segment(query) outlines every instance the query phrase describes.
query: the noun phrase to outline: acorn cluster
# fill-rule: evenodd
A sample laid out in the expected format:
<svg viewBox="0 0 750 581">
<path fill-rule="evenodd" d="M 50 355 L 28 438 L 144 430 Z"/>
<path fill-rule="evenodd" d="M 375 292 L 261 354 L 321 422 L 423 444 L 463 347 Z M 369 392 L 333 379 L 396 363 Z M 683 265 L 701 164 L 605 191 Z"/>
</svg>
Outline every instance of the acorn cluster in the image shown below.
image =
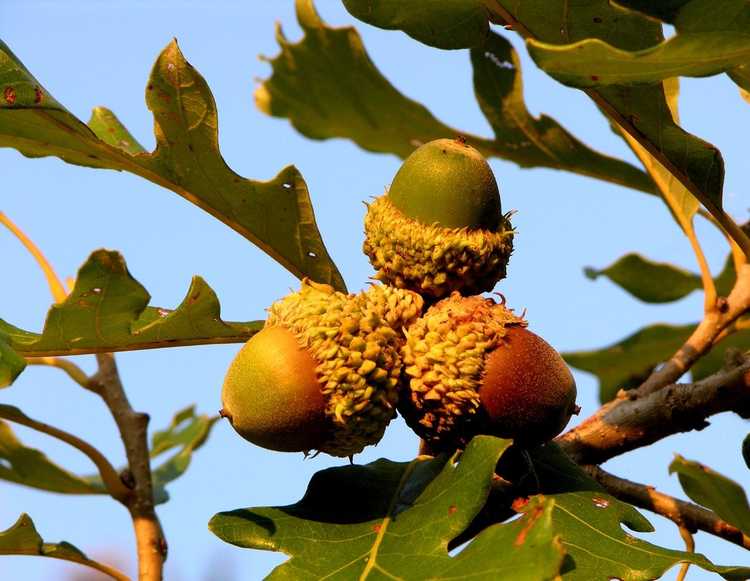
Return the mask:
<svg viewBox="0 0 750 581">
<path fill-rule="evenodd" d="M 363 249 L 375 269 L 378 283 L 357 294 L 343 294 L 326 285 L 303 280 L 300 290 L 271 305 L 265 327 L 245 344 L 229 367 L 222 391 L 222 413 L 241 436 L 260 446 L 279 451 L 325 452 L 335 456 L 350 456 L 379 441 L 397 410 L 433 452 L 462 448 L 477 433 L 511 438 L 523 445 L 545 442 L 560 433 L 575 410 L 576 385 L 561 356 L 541 338 L 526 329 L 527 323 L 501 302 L 480 295 L 505 277 L 514 237 L 508 215 L 502 214 L 499 190 L 492 170 L 479 152 L 461 140 L 440 139 L 419 147 L 403 162 L 388 192 L 368 205 Z"/>
</svg>

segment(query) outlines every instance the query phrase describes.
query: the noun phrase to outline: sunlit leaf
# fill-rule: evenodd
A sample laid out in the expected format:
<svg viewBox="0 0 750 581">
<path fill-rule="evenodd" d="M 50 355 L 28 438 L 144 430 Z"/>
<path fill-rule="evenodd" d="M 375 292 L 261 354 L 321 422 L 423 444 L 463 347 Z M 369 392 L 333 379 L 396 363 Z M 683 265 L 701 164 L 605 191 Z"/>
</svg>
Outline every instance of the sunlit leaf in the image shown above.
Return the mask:
<svg viewBox="0 0 750 581">
<path fill-rule="evenodd" d="M 455 458 L 417 459 L 410 463 L 397 463 L 382 459 L 364 466 L 350 466 L 320 471 L 313 477 L 302 500 L 290 506 L 246 509 L 219 513 L 209 522 L 210 529 L 223 540 L 242 547 L 285 552 L 293 558 L 275 569 L 268 579 L 374 578 L 539 580 L 553 578 L 559 571 L 564 557 L 558 539 L 551 533 L 549 517 L 554 505 L 542 499 L 530 504 L 526 513 L 513 523 L 495 525 L 483 531 L 455 557 L 448 556 L 447 543 L 464 530 L 486 501 L 497 460 L 510 442 L 488 437 L 476 437 L 454 467 Z"/>
<path fill-rule="evenodd" d="M 5 531 L 0 531 L 0 555 L 19 555 L 48 557 L 77 563 L 97 570 L 121 581 L 128 581 L 128 577 L 116 570 L 108 566 L 89 559 L 86 555 L 74 546 L 64 541 L 57 543 L 45 543 L 37 531 L 31 518 L 26 514 L 22 514 L 15 524 Z"/>
<path fill-rule="evenodd" d="M 199 277 L 194 277 L 186 297 L 175 310 L 147 307 L 150 297 L 144 287 L 130 275 L 123 258 L 118 252 L 99 250 L 94 252 L 80 269 L 73 289 L 64 302 L 53 305 L 50 309 L 42 333 L 38 334 L 21 330 L 0 319 L 0 334 L 17 353 L 28 356 L 41 356 L 115 351 L 213 343 L 244 342 L 262 327 L 263 322 L 228 323 L 221 320 L 219 302 L 213 290 Z"/>
<path fill-rule="evenodd" d="M 470 48 L 480 45 L 489 32 L 487 13 L 480 0 L 424 0 L 408 3 L 390 0 L 375 2 L 368 0 L 343 0 L 344 7 L 355 17 L 374 26 L 385 29 L 402 30 L 415 39 L 429 45 L 444 49 Z"/>
<path fill-rule="evenodd" d="M 523 167 L 548 167 L 566 170 L 650 192 L 655 192 L 653 183 L 645 174 L 628 164 L 593 151 L 580 142 L 555 121 L 544 115 L 538 118 L 531 115 L 525 107 L 519 59 L 511 45 L 503 38 L 491 33 L 486 44 L 472 51 L 475 91 L 482 110 L 490 122 L 496 135 L 494 139 L 477 137 L 438 121 L 424 106 L 399 93 L 375 67 L 366 52 L 359 34 L 352 28 L 331 28 L 319 18 L 310 0 L 299 0 L 297 4 L 298 16 L 305 35 L 298 43 L 289 42 L 279 30 L 277 37 L 282 52 L 270 61 L 274 74 L 255 91 L 256 103 L 261 110 L 271 115 L 288 118 L 299 132 L 313 139 L 348 138 L 367 150 L 407 156 L 420 144 L 439 138 L 461 135 L 487 157 L 498 157 L 512 161 Z M 399 3 L 398 10 L 414 10 L 412 3 Z"/>
<path fill-rule="evenodd" d="M 94 110 L 89 127 L 80 121 L 49 94 L 4 43 L 0 42 L 0 147 L 13 147 L 29 157 L 56 156 L 70 163 L 131 172 L 177 193 L 223 222 L 258 246 L 295 275 L 331 284 L 343 291 L 343 280 L 326 251 L 316 225 L 306 183 L 296 168 L 289 166 L 268 182 L 245 179 L 233 172 L 221 157 L 218 144 L 218 119 L 214 99 L 203 77 L 185 60 L 174 40 L 160 54 L 153 68 L 146 91 L 147 105 L 154 115 L 157 149 L 147 154 L 109 109 L 99 108 Z"/>
<path fill-rule="evenodd" d="M 697 462 L 687 460 L 678 454 L 669 466 L 670 473 L 677 473 L 681 486 L 691 500 L 713 511 L 725 521 L 740 529 L 746 534 L 750 535 L 750 508 L 745 491 L 738 483 Z"/>
<path fill-rule="evenodd" d="M 658 546 L 629 534 L 623 526 L 640 533 L 653 531 L 653 525 L 632 506 L 609 495 L 561 452 L 557 446 L 551 444 L 530 453 L 544 497 L 554 501 L 552 520 L 555 531 L 560 534 L 568 556 L 567 566 L 563 570 L 563 579 L 573 581 L 590 581 L 596 579 L 647 580 L 660 578 L 665 572 L 681 562 L 690 562 L 706 570 L 718 573 L 727 579 L 746 580 L 750 568 L 716 566 L 702 554 L 679 551 Z"/>
</svg>

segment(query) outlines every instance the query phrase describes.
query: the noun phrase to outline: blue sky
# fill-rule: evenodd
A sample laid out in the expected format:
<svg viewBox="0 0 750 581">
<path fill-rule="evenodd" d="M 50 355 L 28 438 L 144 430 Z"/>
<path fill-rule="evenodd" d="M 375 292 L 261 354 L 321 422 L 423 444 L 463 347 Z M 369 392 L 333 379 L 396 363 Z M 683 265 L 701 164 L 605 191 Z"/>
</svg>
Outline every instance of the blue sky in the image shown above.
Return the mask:
<svg viewBox="0 0 750 581">
<path fill-rule="evenodd" d="M 345 140 L 311 141 L 297 134 L 285 120 L 270 118 L 255 110 L 251 96 L 257 78 L 267 77 L 271 68 L 256 55 L 275 55 L 274 22 L 279 20 L 291 40 L 300 37 L 291 0 L 272 2 L 144 2 L 1 0 L 0 36 L 61 103 L 85 121 L 94 105 L 109 106 L 148 149 L 153 146 L 152 119 L 142 97 L 150 68 L 161 49 L 175 36 L 186 58 L 203 74 L 217 99 L 221 150 L 230 167 L 247 178 L 268 179 L 293 162 L 307 179 L 321 232 L 351 291 L 363 288 L 372 272 L 361 250 L 364 201 L 383 192 L 401 163 L 394 156 L 366 153 Z M 91 251 L 103 247 L 122 251 L 134 276 L 150 291 L 155 305 L 171 307 L 180 302 L 194 273 L 203 276 L 220 296 L 225 320 L 263 319 L 265 307 L 297 286 L 297 280 L 243 238 L 175 194 L 129 174 L 71 166 L 53 158 L 30 160 L 11 150 L 0 150 L 0 208 L 29 233 L 63 276 L 72 276 Z M 685 323 L 699 319 L 703 303 L 698 293 L 667 307 L 639 303 L 605 280 L 590 282 L 581 271 L 586 266 L 604 267 L 629 250 L 695 270 L 689 246 L 660 200 L 631 190 L 570 174 L 546 169 L 522 170 L 502 160 L 492 160 L 506 210 L 518 210 L 513 222 L 518 232 L 508 278 L 497 286 L 518 311 L 526 307 L 531 328 L 561 351 L 602 347 L 654 322 Z M 342 462 L 322 455 L 313 460 L 254 448 L 220 423 L 184 477 L 170 486 L 172 500 L 158 510 L 171 546 L 166 578 L 184 580 L 226 578 L 259 579 L 284 557 L 224 545 L 205 526 L 214 512 L 238 507 L 296 502 L 313 472 Z M 444 122 L 475 134 L 492 135 L 472 96 L 470 68 L 466 51 L 443 52 L 418 44 L 400 33 L 383 31 L 355 22 L 337 1 L 320 0 L 319 11 L 331 25 L 356 25 L 377 67 L 406 95 L 422 102 Z M 165 426 L 175 411 L 194 402 L 202 412 L 216 412 L 224 372 L 239 344 L 127 353 L 117 356 L 133 406 L 152 415 L 152 429 Z M 68 540 L 91 555 L 132 554 L 133 542 L 127 512 L 108 499 L 54 495 L 0 482 L 0 529 L 9 526 L 22 511 L 29 512 L 47 541 Z M 684 127 L 719 146 L 727 164 L 725 206 L 740 220 L 747 218 L 745 129 L 750 121 L 750 110 L 728 78 L 683 81 L 681 112 Z M 112 421 L 96 397 L 74 386 L 54 369 L 30 369 L 0 399 L 93 442 L 118 465 L 125 458 Z M 674 452 L 703 462 L 743 483 L 749 481 L 738 448 L 749 425 L 734 416 L 720 416 L 703 433 L 671 438 L 606 465 L 614 472 L 678 494 L 680 485 L 666 471 Z M 522 56 L 527 107 L 535 114 L 547 112 L 593 148 L 637 162 L 583 93 L 564 88 L 535 69 L 515 36 L 510 36 Z M 13 237 L 0 230 L 0 255 L 5 269 L 0 290 L 0 316 L 31 331 L 40 329 L 51 300 L 39 270 Z M 7 579 L 57 579 L 74 568 L 47 559 L 0 558 L 0 576 Z M 402 461 L 413 457 L 418 442 L 401 421 L 395 421 L 379 446 L 367 449 L 356 461 L 366 462 L 383 456 Z M 52 440 L 20 428 L 18 434 L 72 470 L 91 471 L 86 459 Z M 696 546 L 718 562 L 750 564 L 746 553 L 699 533 Z M 698 225 L 711 266 L 718 271 L 728 250 L 722 238 L 703 223 Z M 596 383 L 590 375 L 578 373 L 576 377 L 584 417 L 596 409 Z M 660 528 L 653 541 L 681 548 L 675 527 L 653 518 Z M 93 370 L 93 358 L 83 357 L 80 365 Z M 693 570 L 692 579 L 710 577 Z"/>
</svg>

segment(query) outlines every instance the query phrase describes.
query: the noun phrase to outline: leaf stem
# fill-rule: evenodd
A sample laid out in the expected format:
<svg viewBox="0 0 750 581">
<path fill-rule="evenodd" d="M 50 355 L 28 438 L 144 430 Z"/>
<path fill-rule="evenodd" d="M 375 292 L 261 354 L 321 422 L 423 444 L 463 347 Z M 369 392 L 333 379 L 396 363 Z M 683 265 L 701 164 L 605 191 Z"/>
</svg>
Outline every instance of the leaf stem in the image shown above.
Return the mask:
<svg viewBox="0 0 750 581">
<path fill-rule="evenodd" d="M 717 292 L 714 280 L 704 253 L 696 234 L 692 221 L 689 221 L 685 231 L 697 261 L 700 270 L 702 283 L 704 290 L 704 312 L 707 314 L 717 309 Z"/>
<path fill-rule="evenodd" d="M 100 386 L 100 394 L 110 410 L 116 423 L 125 447 L 129 467 L 126 480 L 132 484 L 131 494 L 128 499 L 127 506 L 131 516 L 136 540 L 140 581 L 162 581 L 163 567 L 167 554 L 167 544 L 157 515 L 155 510 L 147 433 L 149 418 L 147 414 L 136 412 L 131 406 L 126 395 L 112 354 L 97 354 L 99 369 L 91 379 Z"/>
<path fill-rule="evenodd" d="M 695 540 L 689 529 L 683 525 L 678 525 L 680 535 L 685 543 L 687 552 L 691 553 L 695 553 Z M 691 564 L 690 562 L 683 563 L 677 576 L 676 581 L 685 581 L 688 572 Z"/>
<path fill-rule="evenodd" d="M 29 237 L 0 210 L 0 224 L 2 224 L 23 244 L 36 261 L 43 272 L 47 281 L 49 288 L 55 302 L 60 303 L 64 301 L 68 294 L 64 286 L 51 265 L 41 251 Z"/>
</svg>

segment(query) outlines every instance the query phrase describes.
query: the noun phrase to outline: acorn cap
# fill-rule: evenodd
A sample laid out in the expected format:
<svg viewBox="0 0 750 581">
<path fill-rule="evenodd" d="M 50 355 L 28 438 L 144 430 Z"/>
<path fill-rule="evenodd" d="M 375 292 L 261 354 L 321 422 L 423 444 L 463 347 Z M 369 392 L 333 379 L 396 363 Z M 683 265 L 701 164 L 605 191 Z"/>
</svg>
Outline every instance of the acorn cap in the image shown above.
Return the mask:
<svg viewBox="0 0 750 581">
<path fill-rule="evenodd" d="M 436 224 L 448 228 L 484 229 L 494 231 L 498 229 L 502 216 L 499 189 L 491 168 L 479 151 L 461 140 L 439 139 L 420 146 L 403 162 L 393 181 L 388 193 L 389 200 L 405 215 L 426 225 Z"/>
</svg>

